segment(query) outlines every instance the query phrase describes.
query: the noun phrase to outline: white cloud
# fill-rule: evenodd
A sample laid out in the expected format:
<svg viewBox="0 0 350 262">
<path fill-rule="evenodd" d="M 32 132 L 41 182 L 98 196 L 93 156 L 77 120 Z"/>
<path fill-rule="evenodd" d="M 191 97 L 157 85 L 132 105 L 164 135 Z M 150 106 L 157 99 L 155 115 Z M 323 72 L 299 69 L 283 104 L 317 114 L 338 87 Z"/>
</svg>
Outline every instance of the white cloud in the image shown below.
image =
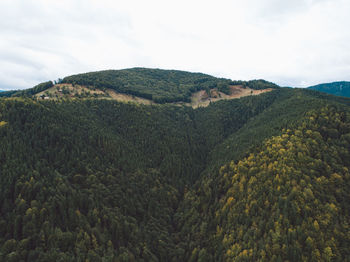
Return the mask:
<svg viewBox="0 0 350 262">
<path fill-rule="evenodd" d="M 197 71 L 235 79 L 248 79 L 263 78 L 283 85 L 304 86 L 326 81 L 350 80 L 350 50 L 348 46 L 350 35 L 348 28 L 350 24 L 350 2 L 346 0 L 299 0 L 293 1 L 271 0 L 258 0 L 186 1 L 182 0 L 174 1 L 151 0 L 147 1 L 75 0 L 1 0 L 0 5 L 0 86 L 15 88 L 28 88 L 40 82 L 81 72 L 115 68 L 116 69 L 140 66 Z"/>
</svg>

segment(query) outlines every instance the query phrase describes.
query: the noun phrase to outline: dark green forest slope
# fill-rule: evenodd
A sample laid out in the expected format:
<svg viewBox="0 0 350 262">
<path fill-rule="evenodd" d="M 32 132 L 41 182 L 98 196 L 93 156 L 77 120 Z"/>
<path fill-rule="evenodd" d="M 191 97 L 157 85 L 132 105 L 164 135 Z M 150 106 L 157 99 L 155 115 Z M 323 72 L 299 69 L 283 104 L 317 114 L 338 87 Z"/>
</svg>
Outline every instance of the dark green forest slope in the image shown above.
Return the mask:
<svg viewBox="0 0 350 262">
<path fill-rule="evenodd" d="M 349 99 L 335 97 L 308 90 L 279 88 L 269 93 L 213 103 L 205 108 L 194 109 L 190 107 L 171 105 L 146 105 L 94 99 L 54 101 L 34 100 L 27 97 L 32 90 L 25 91 L 15 97 L 0 99 L 0 261 L 302 261 L 348 261 L 350 236 L 349 225 L 349 138 L 350 134 Z M 253 81 L 256 89 L 266 88 L 264 81 Z M 204 75 L 196 74 L 187 77 L 194 78 Z"/>
<path fill-rule="evenodd" d="M 221 167 L 218 172 L 200 182 L 195 190 L 186 193 L 177 217 L 181 226 L 182 245 L 190 247 L 185 260 L 192 261 L 349 261 L 350 231 L 350 208 L 348 200 L 350 196 L 349 150 L 350 136 L 350 114 L 339 108 L 327 106 L 316 111 L 310 111 L 298 125 L 291 129 L 283 129 L 282 134 L 267 140 L 246 157 L 238 161 L 233 161 Z"/>
<path fill-rule="evenodd" d="M 309 87 L 307 88 L 314 90 L 327 93 L 334 95 L 348 97 L 350 97 L 350 82 L 342 81 L 338 82 L 327 83 L 321 84 Z"/>
<path fill-rule="evenodd" d="M 208 152 L 211 146 L 222 140 L 231 131 L 238 130 L 250 116 L 259 113 L 274 100 L 269 99 L 258 101 L 257 96 L 240 101 L 232 101 L 221 107 L 208 107 L 214 117 L 205 120 L 205 112 L 186 107 L 168 106 L 147 106 L 95 100 L 64 102 L 35 102 L 29 99 L 6 99 L 1 101 L 1 117 L 3 124 L 0 130 L 1 140 L 1 217 L 2 242 L 6 256 L 12 254 L 15 261 L 19 259 L 20 247 L 28 260 L 55 260 L 57 256 L 88 258 L 87 249 L 94 256 L 106 256 L 108 240 L 113 244 L 112 256 L 127 261 L 133 257 L 149 260 L 153 255 L 163 261 L 170 258 L 176 250 L 172 244 L 174 227 L 173 217 L 185 186 L 198 179 L 200 173 L 205 166 Z M 76 243 L 80 231 L 87 234 L 91 238 L 96 237 L 100 248 L 93 251 L 88 243 L 84 250 L 78 252 Z M 58 240 L 61 236 L 55 234 L 61 230 L 68 239 Z M 28 246 L 22 247 L 18 243 L 24 240 L 28 240 Z M 46 241 L 41 242 L 46 224 Z M 30 218 L 26 216 L 31 210 L 35 212 Z M 209 137 L 208 131 L 216 137 Z M 160 239 L 164 245 L 159 247 Z M 19 211 L 18 204 L 22 206 Z"/>
</svg>

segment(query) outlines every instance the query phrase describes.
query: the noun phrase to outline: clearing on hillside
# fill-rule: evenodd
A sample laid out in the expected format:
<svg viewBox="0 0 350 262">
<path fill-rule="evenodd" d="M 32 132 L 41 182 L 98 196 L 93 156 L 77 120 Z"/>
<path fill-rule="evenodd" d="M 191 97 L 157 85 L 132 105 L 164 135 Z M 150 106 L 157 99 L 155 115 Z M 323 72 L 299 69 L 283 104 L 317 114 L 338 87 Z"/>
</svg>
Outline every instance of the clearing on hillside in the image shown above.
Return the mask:
<svg viewBox="0 0 350 262">
<path fill-rule="evenodd" d="M 132 102 L 149 105 L 155 103 L 152 101 L 144 98 L 138 97 L 131 95 L 119 93 L 112 89 L 106 89 L 102 90 L 94 87 L 79 85 L 75 84 L 74 86 L 71 84 L 56 84 L 56 85 L 34 95 L 34 97 L 38 99 L 49 100 L 70 99 L 85 98 L 108 99 L 114 100 L 122 102 Z"/>
<path fill-rule="evenodd" d="M 86 98 L 107 99 L 115 100 L 121 102 L 132 102 L 146 105 L 157 104 L 152 100 L 128 94 L 119 93 L 112 89 L 107 88 L 105 89 L 99 89 L 94 87 L 79 85 L 75 84 L 75 85 L 64 83 L 66 84 L 57 84 L 45 90 L 34 95 L 36 99 L 50 100 L 71 99 L 82 99 Z M 257 90 L 242 86 L 243 85 L 233 85 L 229 87 L 229 94 L 222 93 L 216 88 L 210 89 L 209 91 L 201 90 L 192 94 L 190 103 L 179 102 L 171 103 L 177 105 L 183 105 L 190 106 L 194 108 L 202 107 L 206 107 L 212 102 L 223 100 L 234 99 L 251 95 L 257 95 L 274 90 L 272 88 Z"/>
<path fill-rule="evenodd" d="M 235 85 L 229 87 L 230 91 L 229 94 L 226 94 L 217 90 L 217 88 L 211 89 L 209 94 L 204 90 L 199 91 L 193 94 L 191 98 L 191 105 L 193 108 L 204 107 L 208 106 L 211 102 L 215 102 L 221 100 L 235 99 L 238 98 L 251 95 L 258 95 L 263 93 L 272 91 L 274 89 L 270 88 L 258 90 L 252 89 L 248 87 L 244 87 L 241 85 Z"/>
</svg>

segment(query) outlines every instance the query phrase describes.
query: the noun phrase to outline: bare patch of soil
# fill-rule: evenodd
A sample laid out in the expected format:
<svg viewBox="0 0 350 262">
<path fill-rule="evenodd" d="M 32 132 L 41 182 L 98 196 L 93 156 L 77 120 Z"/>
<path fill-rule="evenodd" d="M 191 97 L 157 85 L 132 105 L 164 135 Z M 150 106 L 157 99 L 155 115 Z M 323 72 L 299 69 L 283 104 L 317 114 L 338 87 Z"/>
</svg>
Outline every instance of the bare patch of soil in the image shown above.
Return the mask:
<svg viewBox="0 0 350 262">
<path fill-rule="evenodd" d="M 57 84 L 52 87 L 35 95 L 37 99 L 49 100 L 72 99 L 83 99 L 87 98 L 106 99 L 115 100 L 121 102 L 130 102 L 147 105 L 156 104 L 151 100 L 127 94 L 119 93 L 112 89 L 105 89 L 103 90 L 88 86 L 75 85 L 69 84 Z M 260 90 L 255 90 L 238 85 L 228 87 L 230 91 L 228 95 L 215 89 L 211 89 L 208 94 L 205 90 L 201 90 L 192 94 L 191 103 L 178 102 L 172 104 L 179 105 L 186 105 L 195 108 L 208 106 L 212 102 L 223 100 L 240 98 L 241 97 L 253 95 L 258 95 L 262 93 L 269 92 L 273 90 L 272 88 Z"/>
<path fill-rule="evenodd" d="M 78 85 L 66 84 L 57 84 L 52 87 L 45 90 L 39 93 L 35 94 L 36 99 L 42 99 L 57 100 L 65 98 L 81 98 L 94 97 L 98 98 L 99 97 L 103 97 L 107 96 L 105 92 L 101 90 L 96 88 Z"/>
<path fill-rule="evenodd" d="M 230 92 L 231 93 L 227 94 L 220 92 L 216 89 L 211 89 L 210 92 L 210 96 L 208 95 L 206 91 L 202 90 L 197 92 L 192 95 L 191 100 L 191 105 L 193 108 L 204 107 L 208 106 L 211 102 L 215 102 L 221 100 L 234 99 L 246 96 L 253 95 L 258 95 L 263 93 L 272 91 L 273 89 L 272 88 L 260 90 L 256 90 L 248 88 L 244 88 L 244 87 L 240 85 L 236 85 L 234 86 L 230 86 Z"/>
<path fill-rule="evenodd" d="M 111 89 L 107 89 L 106 91 L 108 95 L 109 95 L 111 99 L 122 102 L 133 102 L 147 105 L 154 104 L 154 102 L 148 99 L 143 98 L 126 94 L 118 93 L 115 91 Z"/>
</svg>

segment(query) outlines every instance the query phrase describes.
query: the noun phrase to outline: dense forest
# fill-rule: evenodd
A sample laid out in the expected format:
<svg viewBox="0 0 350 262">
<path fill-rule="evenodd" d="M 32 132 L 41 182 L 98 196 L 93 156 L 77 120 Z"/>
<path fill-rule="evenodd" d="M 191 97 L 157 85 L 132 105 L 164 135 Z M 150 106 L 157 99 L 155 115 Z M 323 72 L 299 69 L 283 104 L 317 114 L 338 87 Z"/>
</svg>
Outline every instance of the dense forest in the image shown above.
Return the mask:
<svg viewBox="0 0 350 262">
<path fill-rule="evenodd" d="M 184 244 L 191 247 L 187 256 L 188 261 L 348 261 L 350 257 L 350 232 L 349 223 L 350 219 L 349 192 L 350 175 L 349 170 L 350 114 L 342 109 L 327 106 L 317 110 L 308 112 L 302 122 L 292 129 L 283 129 L 281 135 L 271 137 L 240 161 L 233 161 L 221 167 L 216 175 L 202 180 L 196 189 L 187 193 L 182 204 L 182 213 L 178 215 L 181 226 Z"/>
<path fill-rule="evenodd" d="M 350 146 L 350 99 L 336 97 L 310 90 L 278 88 L 268 93 L 212 103 L 208 107 L 195 109 L 185 106 L 167 104 L 145 105 L 97 99 L 84 99 L 49 101 L 32 99 L 31 95 L 54 84 L 48 82 L 0 99 L 0 261 L 349 261 L 350 233 L 350 207 L 348 201 L 350 194 Z M 162 80 L 178 86 L 192 83 L 209 75 L 136 69 L 137 74 L 140 70 L 150 84 L 142 86 L 142 92 L 157 92 L 163 97 L 171 97 L 173 91 L 161 92 L 158 85 Z M 256 89 L 263 89 L 273 84 L 260 80 L 246 82 L 229 80 L 229 84 L 249 84 Z M 61 81 L 90 81 L 88 85 L 105 85 L 94 82 L 95 72 L 86 79 L 81 74 Z M 114 71 L 105 71 L 101 73 L 113 74 L 104 81 L 114 81 Z M 130 76 L 130 83 L 141 83 L 143 79 Z"/>
</svg>

